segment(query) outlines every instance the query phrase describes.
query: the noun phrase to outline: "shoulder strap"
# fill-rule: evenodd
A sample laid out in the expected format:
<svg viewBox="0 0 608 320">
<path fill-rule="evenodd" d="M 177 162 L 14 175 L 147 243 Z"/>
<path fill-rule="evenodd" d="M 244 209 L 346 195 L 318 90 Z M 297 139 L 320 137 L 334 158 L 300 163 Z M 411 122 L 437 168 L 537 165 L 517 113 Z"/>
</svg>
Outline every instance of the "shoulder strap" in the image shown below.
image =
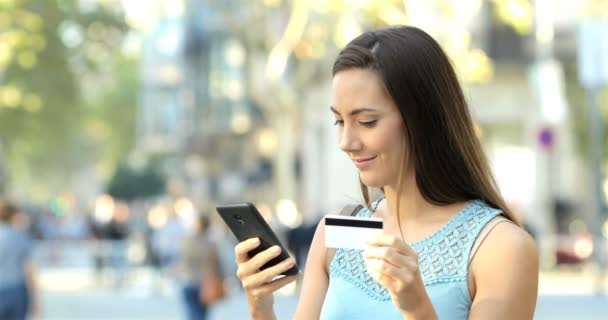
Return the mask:
<svg viewBox="0 0 608 320">
<path fill-rule="evenodd" d="M 513 222 L 501 215 L 498 215 L 491 220 L 484 226 L 474 242 L 472 249 L 469 256 L 469 264 L 470 264 L 478 250 L 480 246 L 489 234 L 499 223 L 504 222 Z"/>
<path fill-rule="evenodd" d="M 348 216 L 354 216 L 359 210 L 363 208 L 363 206 L 359 204 L 349 204 L 345 206 L 344 206 L 340 212 L 339 211 L 339 215 Z M 325 262 L 326 271 L 329 277 L 329 268 L 334 256 L 335 256 L 336 250 L 335 248 L 326 248 L 326 264 Z"/>
<path fill-rule="evenodd" d="M 350 216 L 354 216 L 363 206 L 359 204 L 349 204 L 345 206 L 344 206 L 340 212 L 339 214 L 342 215 L 346 216 L 346 215 Z"/>
</svg>

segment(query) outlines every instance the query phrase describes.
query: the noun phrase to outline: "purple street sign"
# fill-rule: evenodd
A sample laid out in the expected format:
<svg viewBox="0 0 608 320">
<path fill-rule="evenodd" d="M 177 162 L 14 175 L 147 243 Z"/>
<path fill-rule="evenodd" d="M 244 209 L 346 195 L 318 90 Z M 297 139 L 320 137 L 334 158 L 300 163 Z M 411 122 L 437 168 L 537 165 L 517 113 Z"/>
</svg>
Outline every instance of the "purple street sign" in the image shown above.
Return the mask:
<svg viewBox="0 0 608 320">
<path fill-rule="evenodd" d="M 554 146 L 555 138 L 555 134 L 553 129 L 551 128 L 546 127 L 541 129 L 538 136 L 541 146 L 545 148 L 546 149 L 550 149 Z"/>
</svg>

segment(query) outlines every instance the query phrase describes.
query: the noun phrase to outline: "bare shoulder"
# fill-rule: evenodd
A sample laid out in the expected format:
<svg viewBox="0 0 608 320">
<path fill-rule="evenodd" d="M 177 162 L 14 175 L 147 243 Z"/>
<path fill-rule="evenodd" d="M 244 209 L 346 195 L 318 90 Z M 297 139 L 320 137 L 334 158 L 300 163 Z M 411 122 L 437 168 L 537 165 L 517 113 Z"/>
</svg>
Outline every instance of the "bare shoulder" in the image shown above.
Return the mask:
<svg viewBox="0 0 608 320">
<path fill-rule="evenodd" d="M 493 261 L 500 252 L 500 256 L 506 256 L 512 258 L 518 257 L 521 258 L 536 258 L 538 255 L 535 241 L 524 229 L 512 223 L 508 223 L 500 223 L 494 227 L 492 231 L 488 235 L 480 249 L 481 258 L 486 257 L 486 258 L 491 257 Z M 511 263 L 517 263 L 515 260 Z"/>
<path fill-rule="evenodd" d="M 310 253 L 320 253 L 325 260 L 326 251 L 325 244 L 324 246 L 325 240 L 325 216 L 323 216 L 318 223 L 314 234 L 313 241 L 310 248 Z M 340 213 L 338 209 L 327 213 L 327 215 L 336 215 Z"/>
<path fill-rule="evenodd" d="M 470 266 L 476 289 L 474 295 L 470 319 L 503 319 L 500 312 L 508 319 L 531 319 L 534 312 L 538 287 L 538 256 L 536 244 L 532 237 L 520 227 L 512 223 L 500 223 L 495 226 L 481 245 Z"/>
<path fill-rule="evenodd" d="M 338 210 L 335 210 L 328 212 L 326 215 L 322 216 L 317 225 L 315 233 L 315 237 L 321 237 L 321 240 L 324 240 L 325 220 L 325 216 L 330 215 L 335 215 L 339 214 L 340 211 Z"/>
</svg>

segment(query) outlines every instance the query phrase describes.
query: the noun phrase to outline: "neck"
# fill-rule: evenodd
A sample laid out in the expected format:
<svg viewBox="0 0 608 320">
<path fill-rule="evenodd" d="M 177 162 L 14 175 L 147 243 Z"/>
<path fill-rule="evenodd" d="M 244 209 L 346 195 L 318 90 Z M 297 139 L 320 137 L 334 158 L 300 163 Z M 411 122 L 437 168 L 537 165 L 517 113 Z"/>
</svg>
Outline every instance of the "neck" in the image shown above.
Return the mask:
<svg viewBox="0 0 608 320">
<path fill-rule="evenodd" d="M 400 191 L 397 185 L 388 185 L 384 187 L 387 209 L 390 216 L 397 217 L 398 214 L 401 221 L 412 221 L 426 215 L 436 207 L 424 199 L 416 183 L 415 175 L 410 175 L 404 179 Z M 397 209 L 397 200 L 399 202 L 399 206 Z"/>
</svg>

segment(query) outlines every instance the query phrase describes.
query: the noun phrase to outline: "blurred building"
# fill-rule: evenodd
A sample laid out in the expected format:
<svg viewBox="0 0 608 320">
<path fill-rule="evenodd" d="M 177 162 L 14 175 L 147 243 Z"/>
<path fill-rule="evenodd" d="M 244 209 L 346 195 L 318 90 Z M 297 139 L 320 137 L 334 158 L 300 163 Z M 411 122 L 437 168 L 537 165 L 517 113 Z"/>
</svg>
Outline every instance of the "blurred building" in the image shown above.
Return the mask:
<svg viewBox="0 0 608 320">
<path fill-rule="evenodd" d="M 140 76 L 142 85 L 139 102 L 137 129 L 137 138 L 138 148 L 146 152 L 169 153 L 177 152 L 182 146 L 185 133 L 182 127 L 182 122 L 185 117 L 180 95 L 183 90 L 184 82 L 182 51 L 184 40 L 184 30 L 183 21 L 178 17 L 162 17 L 153 30 L 144 35 L 144 41 L 141 61 Z"/>
<path fill-rule="evenodd" d="M 175 15 L 163 14 L 145 35 L 141 73 L 143 84 L 141 91 L 138 117 L 137 150 L 146 157 L 159 157 L 164 159 L 165 172 L 169 177 L 169 192 L 179 195 L 186 195 L 198 202 L 236 201 L 253 183 L 259 187 L 269 180 L 269 162 L 261 157 L 254 140 L 265 120 L 260 108 L 248 98 L 244 81 L 245 53 L 241 39 L 235 37 L 236 31 L 231 23 L 244 8 L 236 1 L 215 1 L 191 0 L 189 1 L 165 2 L 166 7 L 179 4 L 186 9 Z"/>
</svg>

